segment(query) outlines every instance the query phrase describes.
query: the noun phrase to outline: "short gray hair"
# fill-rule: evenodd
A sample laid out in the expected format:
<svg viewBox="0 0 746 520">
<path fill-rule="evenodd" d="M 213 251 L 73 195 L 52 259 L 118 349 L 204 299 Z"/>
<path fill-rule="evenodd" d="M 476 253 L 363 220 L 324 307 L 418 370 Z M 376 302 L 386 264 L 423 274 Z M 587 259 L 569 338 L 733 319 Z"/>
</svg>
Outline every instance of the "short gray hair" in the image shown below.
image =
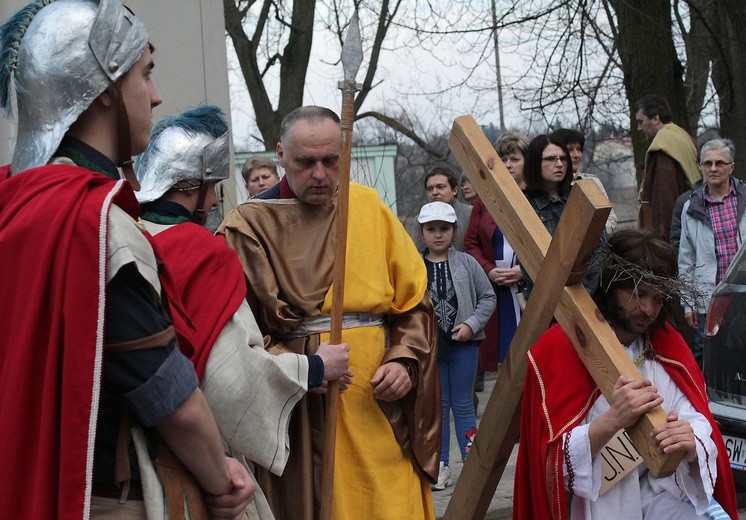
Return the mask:
<svg viewBox="0 0 746 520">
<path fill-rule="evenodd" d="M 310 105 L 297 108 L 285 116 L 281 124 L 280 131 L 280 140 L 283 141 L 293 125 L 300 120 L 305 120 L 313 122 L 323 119 L 329 119 L 333 121 L 338 125 L 340 124 L 340 118 L 335 112 L 330 109 L 323 107 Z"/>
<path fill-rule="evenodd" d="M 724 138 L 718 138 L 707 141 L 703 144 L 700 150 L 700 161 L 703 160 L 705 153 L 714 150 L 719 150 L 726 149 L 729 155 L 729 159 L 732 163 L 735 159 L 735 147 L 733 143 L 730 139 Z"/>
</svg>

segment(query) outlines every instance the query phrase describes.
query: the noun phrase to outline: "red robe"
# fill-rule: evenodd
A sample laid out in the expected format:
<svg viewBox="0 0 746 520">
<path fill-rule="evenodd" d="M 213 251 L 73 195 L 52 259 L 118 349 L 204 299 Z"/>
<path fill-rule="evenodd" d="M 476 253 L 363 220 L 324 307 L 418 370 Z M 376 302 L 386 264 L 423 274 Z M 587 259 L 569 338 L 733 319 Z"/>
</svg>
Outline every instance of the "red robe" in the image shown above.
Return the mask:
<svg viewBox="0 0 746 520">
<path fill-rule="evenodd" d="M 564 487 L 561 440 L 563 434 L 578 425 L 590 410 L 594 402 L 601 394 L 560 325 L 553 325 L 531 349 L 524 391 L 521 421 L 521 433 L 515 479 L 513 518 L 532 520 L 557 518 L 564 519 L 569 517 L 567 497 Z M 734 518 L 738 518 L 734 484 L 726 449 L 717 425 L 709 410 L 703 376 L 683 339 L 669 324 L 665 328 L 656 330 L 650 339 L 656 354 L 655 359 L 663 365 L 667 373 L 690 401 L 695 409 L 709 421 L 713 431 L 712 437 L 718 449 L 717 476 L 714 494 L 716 500 Z M 537 377 L 533 361 L 540 370 L 541 382 Z M 548 415 L 551 419 L 551 431 L 546 419 Z"/>
<path fill-rule="evenodd" d="M 487 275 L 496 266 L 495 255 L 492 239 L 497 226 L 494 220 L 479 197 L 476 197 L 473 203 L 472 213 L 464 234 L 464 243 L 465 251 L 476 259 Z M 484 329 L 485 339 L 480 342 L 478 348 L 479 366 L 483 371 L 498 371 L 499 345 L 499 314 L 500 310 L 499 303 Z M 500 287 L 490 281 L 496 294 Z M 503 312 L 509 311 L 513 313 L 513 309 L 503 309 Z"/>
<path fill-rule="evenodd" d="M 116 204 L 136 218 L 139 213 L 139 206 L 128 184 L 79 167 L 56 165 L 32 169 L 11 177 L 7 166 L 0 169 L 0 270 L 0 314 L 3 324 L 0 340 L 0 444 L 3 453 L 0 468 L 0 511 L 15 518 L 44 519 L 80 519 L 89 511 L 94 447 L 103 354 L 108 215 L 111 204 Z"/>
<path fill-rule="evenodd" d="M 173 226 L 149 238 L 156 254 L 164 265 L 160 278 L 164 290 L 171 302 L 171 315 L 178 338 L 180 350 L 193 362 L 198 377 L 202 379 L 210 351 L 224 327 L 235 313 L 246 296 L 247 289 L 242 267 L 235 250 L 228 248 L 223 237 L 214 236 L 206 229 L 194 223 L 184 223 Z M 179 306 L 172 305 L 174 301 L 180 301 Z"/>
</svg>

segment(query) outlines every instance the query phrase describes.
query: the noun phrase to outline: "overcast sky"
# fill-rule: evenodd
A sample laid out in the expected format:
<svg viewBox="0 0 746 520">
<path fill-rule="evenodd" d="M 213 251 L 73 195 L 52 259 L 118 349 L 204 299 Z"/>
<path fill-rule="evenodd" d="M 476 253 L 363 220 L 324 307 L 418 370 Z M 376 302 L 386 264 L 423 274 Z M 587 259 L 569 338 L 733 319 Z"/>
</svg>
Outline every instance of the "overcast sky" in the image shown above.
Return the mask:
<svg viewBox="0 0 746 520">
<path fill-rule="evenodd" d="M 494 55 L 489 58 L 489 62 L 475 66 L 473 62 L 477 59 L 479 52 L 459 49 L 457 43 L 445 41 L 437 48 L 438 58 L 420 49 L 408 47 L 394 36 L 387 39 L 387 49 L 382 52 L 377 73 L 378 85 L 366 99 L 363 110 L 377 110 L 396 115 L 398 107 L 402 107 L 410 114 L 420 119 L 425 128 L 435 131 L 447 131 L 456 116 L 467 113 L 474 114 L 480 123 L 499 123 L 497 96 L 495 88 Z M 336 83 L 343 77 L 341 64 L 337 63 L 340 53 L 339 44 L 329 32 L 317 31 L 314 36 L 313 48 L 307 76 L 304 103 L 325 106 L 339 112 L 342 97 Z M 229 72 L 234 138 L 237 150 L 258 150 L 262 145 L 252 136 L 259 136 L 254 120 L 253 109 L 229 38 L 228 41 Z M 521 117 L 508 87 L 504 91 L 506 126 L 528 126 L 528 118 Z M 504 84 L 509 85 L 515 81 L 520 65 L 520 59 L 501 53 L 501 65 Z M 471 74 L 470 85 L 480 85 L 485 90 L 478 94 L 473 88 L 461 87 L 443 91 L 446 87 L 462 83 L 467 74 Z M 268 89 L 276 107 L 277 79 L 273 76 Z M 362 82 L 368 57 L 366 56 L 357 79 Z M 510 33 L 505 33 L 501 38 L 510 38 Z"/>
</svg>

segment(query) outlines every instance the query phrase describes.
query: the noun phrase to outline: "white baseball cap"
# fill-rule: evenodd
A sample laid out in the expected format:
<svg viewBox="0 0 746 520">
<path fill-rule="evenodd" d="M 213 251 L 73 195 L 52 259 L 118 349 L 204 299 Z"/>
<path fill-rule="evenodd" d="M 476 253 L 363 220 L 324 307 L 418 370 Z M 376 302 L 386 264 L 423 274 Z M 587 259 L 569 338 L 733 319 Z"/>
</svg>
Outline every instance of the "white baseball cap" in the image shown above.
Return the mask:
<svg viewBox="0 0 746 520">
<path fill-rule="evenodd" d="M 456 223 L 457 217 L 454 209 L 450 204 L 443 202 L 437 201 L 426 204 L 422 207 L 416 220 L 421 224 L 434 221 L 442 221 L 450 223 Z"/>
</svg>

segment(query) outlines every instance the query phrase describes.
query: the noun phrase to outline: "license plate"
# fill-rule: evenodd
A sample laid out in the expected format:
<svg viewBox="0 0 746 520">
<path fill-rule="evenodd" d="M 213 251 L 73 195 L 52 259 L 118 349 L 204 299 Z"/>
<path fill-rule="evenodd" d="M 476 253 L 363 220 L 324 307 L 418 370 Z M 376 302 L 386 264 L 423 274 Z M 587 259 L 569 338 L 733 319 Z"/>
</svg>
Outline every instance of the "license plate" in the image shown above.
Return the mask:
<svg viewBox="0 0 746 520">
<path fill-rule="evenodd" d="M 724 435 L 723 436 L 727 452 L 732 469 L 740 471 L 746 471 L 746 440 L 741 438 Z"/>
</svg>

